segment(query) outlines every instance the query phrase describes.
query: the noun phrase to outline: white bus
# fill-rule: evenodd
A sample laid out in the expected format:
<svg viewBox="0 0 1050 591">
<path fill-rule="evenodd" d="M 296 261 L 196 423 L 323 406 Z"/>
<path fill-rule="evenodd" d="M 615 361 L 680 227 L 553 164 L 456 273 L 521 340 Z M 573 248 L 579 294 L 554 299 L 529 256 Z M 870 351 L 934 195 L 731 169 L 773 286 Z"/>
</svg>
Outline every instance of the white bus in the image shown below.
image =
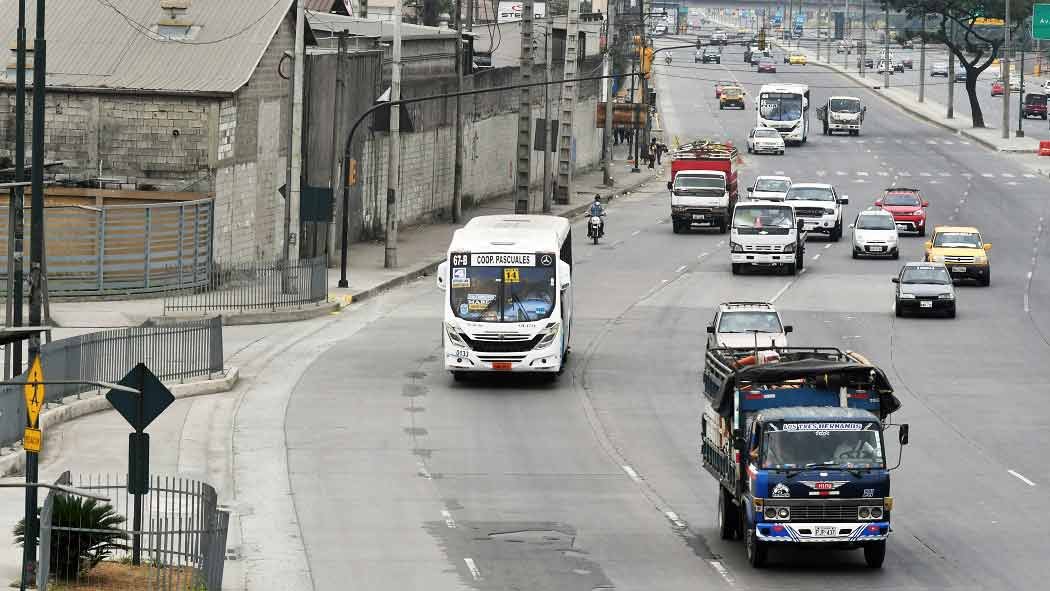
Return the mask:
<svg viewBox="0 0 1050 591">
<path fill-rule="evenodd" d="M 544 373 L 553 378 L 561 373 L 569 347 L 572 323 L 572 294 L 570 278 L 572 267 L 571 231 L 568 219 L 542 215 L 479 216 L 454 233 L 445 261 L 438 267 L 437 284 L 444 291 L 443 320 L 444 365 L 458 381 L 468 372 L 514 371 Z"/>
<path fill-rule="evenodd" d="M 807 141 L 809 128 L 809 89 L 807 85 L 799 84 L 782 83 L 763 85 L 760 89 L 756 101 L 757 125 L 776 129 L 780 134 L 786 143 L 802 144 Z"/>
</svg>

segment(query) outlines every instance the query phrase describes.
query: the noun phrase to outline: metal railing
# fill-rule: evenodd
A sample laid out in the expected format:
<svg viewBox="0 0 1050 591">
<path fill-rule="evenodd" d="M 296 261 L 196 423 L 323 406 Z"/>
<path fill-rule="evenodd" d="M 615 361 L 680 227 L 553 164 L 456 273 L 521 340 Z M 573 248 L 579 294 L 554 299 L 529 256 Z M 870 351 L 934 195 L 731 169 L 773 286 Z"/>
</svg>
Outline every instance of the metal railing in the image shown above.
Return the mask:
<svg viewBox="0 0 1050 591">
<path fill-rule="evenodd" d="M 221 317 L 180 321 L 159 326 L 139 326 L 84 334 L 54 341 L 41 346 L 41 363 L 48 380 L 72 380 L 117 382 L 139 362 L 143 362 L 162 380 L 184 379 L 204 375 L 220 374 L 223 370 L 223 346 Z M 21 439 L 26 413 L 22 388 L 15 386 L 0 386 L 0 445 L 7 445 Z M 93 390 L 94 386 L 79 384 L 57 384 L 46 386 L 46 403 L 60 403 L 67 397 Z M 25 380 L 24 373 L 15 380 Z"/>
<path fill-rule="evenodd" d="M 121 591 L 220 591 L 222 583 L 229 518 L 229 513 L 218 507 L 216 490 L 208 484 L 188 479 L 156 476 L 151 477 L 149 491 L 143 498 L 142 530 L 131 530 L 133 498 L 128 492 L 124 476 L 106 476 L 80 477 L 77 488 L 109 497 L 109 503 L 97 503 L 99 507 L 109 506 L 108 519 L 100 522 L 98 509 L 92 512 L 80 510 L 81 505 L 94 505 L 63 493 L 49 492 L 40 515 L 40 537 L 37 588 L 44 591 L 54 582 L 56 586 Z M 131 563 L 131 538 L 137 535 L 141 541 L 141 565 Z M 68 471 L 59 478 L 60 483 L 73 484 Z"/>
<path fill-rule="evenodd" d="M 295 260 L 286 267 L 281 260 L 224 263 L 215 263 L 206 284 L 187 292 L 167 294 L 164 299 L 164 313 L 183 311 L 241 311 L 275 310 L 287 308 L 299 308 L 327 300 L 328 278 L 327 264 L 324 258 Z"/>
<path fill-rule="evenodd" d="M 194 201 L 137 205 L 79 206 L 49 206 L 45 210 L 47 288 L 52 295 L 88 295 L 149 293 L 183 289 L 206 284 L 211 270 L 214 217 L 214 203 L 212 199 Z M 8 208 L 3 205 L 0 209 L 0 291 L 6 289 Z M 25 243 L 31 241 L 27 224 Z"/>
</svg>

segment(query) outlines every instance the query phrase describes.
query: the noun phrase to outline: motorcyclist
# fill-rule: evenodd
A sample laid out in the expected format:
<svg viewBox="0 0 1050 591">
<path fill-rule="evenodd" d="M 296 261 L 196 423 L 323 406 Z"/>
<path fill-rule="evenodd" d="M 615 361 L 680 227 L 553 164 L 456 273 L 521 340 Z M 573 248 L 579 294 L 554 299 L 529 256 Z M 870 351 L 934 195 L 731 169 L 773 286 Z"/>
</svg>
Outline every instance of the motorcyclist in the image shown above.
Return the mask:
<svg viewBox="0 0 1050 591">
<path fill-rule="evenodd" d="M 672 62 L 672 56 L 669 52 L 665 57 L 665 63 L 667 64 L 671 64 Z"/>
<path fill-rule="evenodd" d="M 597 216 L 600 220 L 599 229 L 599 235 L 604 234 L 604 228 L 606 212 L 602 204 L 600 195 L 596 194 L 592 203 L 588 211 L 588 216 L 593 217 Z"/>
</svg>

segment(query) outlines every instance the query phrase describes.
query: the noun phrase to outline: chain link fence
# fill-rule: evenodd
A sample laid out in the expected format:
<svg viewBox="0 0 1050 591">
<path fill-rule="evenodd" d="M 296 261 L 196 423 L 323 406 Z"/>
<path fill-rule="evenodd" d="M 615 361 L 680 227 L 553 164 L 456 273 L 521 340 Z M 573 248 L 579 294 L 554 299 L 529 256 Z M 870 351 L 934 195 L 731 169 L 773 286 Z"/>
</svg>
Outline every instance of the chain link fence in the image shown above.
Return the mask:
<svg viewBox="0 0 1050 591">
<path fill-rule="evenodd" d="M 164 300 L 164 310 L 166 314 L 170 312 L 183 312 L 236 311 L 243 312 L 297 308 L 326 301 L 328 296 L 328 280 L 326 258 L 301 259 L 285 265 L 283 260 L 276 260 L 222 263 L 215 263 L 206 283 L 192 290 L 166 294 Z"/>
<path fill-rule="evenodd" d="M 40 512 L 40 535 L 37 588 L 43 591 L 219 591 L 222 585 L 229 514 L 218 507 L 216 490 L 208 484 L 184 478 L 152 476 L 149 490 L 142 500 L 141 530 L 132 529 L 134 497 L 128 493 L 125 477 L 106 475 L 82 477 L 75 483 L 67 470 L 57 483 L 74 485 L 79 489 L 108 497 L 111 501 L 103 502 L 54 491 L 49 493 Z M 134 564 L 132 549 L 136 537 L 140 543 L 140 564 Z"/>
</svg>

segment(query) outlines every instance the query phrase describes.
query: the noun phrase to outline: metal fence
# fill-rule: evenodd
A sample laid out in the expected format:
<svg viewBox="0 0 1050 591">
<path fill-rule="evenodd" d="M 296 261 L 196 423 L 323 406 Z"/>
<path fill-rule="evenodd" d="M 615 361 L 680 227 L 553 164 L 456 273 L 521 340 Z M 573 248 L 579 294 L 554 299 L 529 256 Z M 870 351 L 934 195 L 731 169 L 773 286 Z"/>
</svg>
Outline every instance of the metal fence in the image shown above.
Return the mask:
<svg viewBox="0 0 1050 591">
<path fill-rule="evenodd" d="M 217 374 L 223 371 L 223 346 L 221 317 L 176 322 L 159 326 L 142 326 L 96 332 L 58 340 L 41 346 L 41 362 L 48 380 L 118 381 L 139 362 L 143 362 L 162 380 L 184 379 L 197 376 Z M 15 386 L 0 386 L 0 445 L 7 445 L 21 439 L 26 413 L 22 388 Z M 66 397 L 94 390 L 94 386 L 79 384 L 63 384 L 46 386 L 46 403 L 61 403 Z M 16 380 L 25 381 L 24 373 Z"/>
<path fill-rule="evenodd" d="M 141 531 L 133 529 L 133 496 L 128 494 L 125 477 L 115 476 L 82 477 L 73 483 L 68 471 L 58 481 L 110 498 L 108 503 L 97 502 L 95 511 L 82 510 L 94 503 L 65 493 L 49 493 L 40 514 L 40 537 L 37 588 L 44 591 L 52 584 L 55 588 L 124 591 L 220 591 L 222 582 L 230 513 L 218 508 L 216 491 L 208 484 L 184 478 L 153 476 L 150 480 L 150 490 L 142 499 Z M 131 548 L 136 535 L 141 542 L 141 563 L 133 566 Z M 109 512 L 98 510 L 108 504 Z"/>
<path fill-rule="evenodd" d="M 188 288 L 206 284 L 211 270 L 214 203 L 211 199 L 196 201 L 137 205 L 81 206 L 48 206 L 45 210 L 47 289 L 54 295 L 126 294 L 160 292 Z M 9 209 L 0 206 L 0 290 L 6 290 Z M 26 223 L 25 245 L 29 243 L 29 227 Z"/>
<path fill-rule="evenodd" d="M 215 264 L 206 284 L 187 292 L 166 294 L 164 301 L 165 313 L 173 311 L 211 311 L 234 310 L 238 311 L 273 310 L 284 308 L 298 308 L 327 300 L 328 274 L 325 258 L 300 259 L 285 266 L 282 260 L 260 262 L 220 263 Z"/>
</svg>

